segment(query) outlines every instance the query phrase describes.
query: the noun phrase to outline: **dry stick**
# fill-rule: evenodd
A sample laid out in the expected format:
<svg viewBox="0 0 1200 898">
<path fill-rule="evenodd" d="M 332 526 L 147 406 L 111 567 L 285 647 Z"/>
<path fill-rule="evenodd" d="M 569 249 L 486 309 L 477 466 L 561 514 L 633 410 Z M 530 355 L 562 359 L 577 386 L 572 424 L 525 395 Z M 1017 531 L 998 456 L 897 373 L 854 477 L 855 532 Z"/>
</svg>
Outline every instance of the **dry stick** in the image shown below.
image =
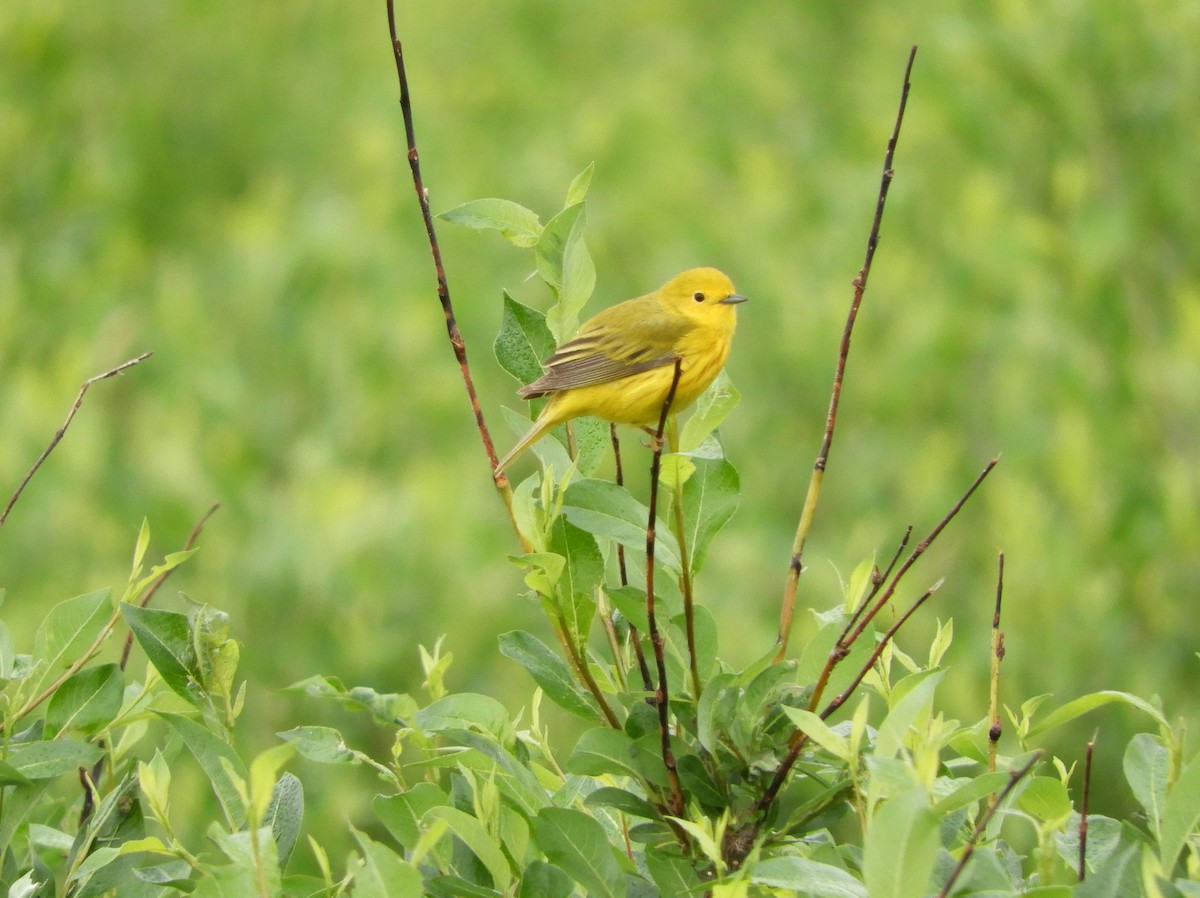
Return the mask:
<svg viewBox="0 0 1200 898">
<path fill-rule="evenodd" d="M 829 655 L 814 687 L 808 710 L 815 710 L 834 669 L 848 654 L 853 644 L 862 634 L 874 618 L 891 599 L 903 577 L 959 512 L 971 496 L 997 464 L 998 459 L 992 459 L 985 467 L 955 504 L 905 560 L 891 578 L 887 586 L 853 628 L 847 627 Z"/>
<path fill-rule="evenodd" d="M 65 435 L 76 414 L 80 409 L 85 395 L 93 383 L 119 375 L 153 355 L 150 350 L 107 371 L 89 378 L 84 381 L 62 427 L 58 429 L 49 444 L 26 474 L 0 514 L 0 527 L 3 526 L 13 508 L 31 479 Z"/>
<path fill-rule="evenodd" d="M 629 626 L 629 636 L 638 664 L 645 692 L 653 692 L 654 688 L 650 670 L 640 642 L 640 637 L 637 629 L 630 621 Z M 619 486 L 623 486 L 624 481 L 622 460 L 620 450 L 620 445 L 615 424 L 610 424 L 610 436 L 614 454 L 615 464 L 615 483 Z M 620 582 L 622 586 L 628 585 L 628 580 L 624 548 L 619 542 L 616 547 Z"/>
<path fill-rule="evenodd" d="M 660 724 L 661 749 L 671 791 L 669 810 L 673 816 L 680 816 L 684 809 L 684 798 L 670 739 L 669 722 L 669 692 L 665 662 L 663 637 L 657 626 L 654 587 L 654 558 L 658 487 L 663 445 L 662 440 L 667 418 L 673 401 L 681 374 L 681 360 L 676 359 L 673 379 L 662 408 L 657 431 L 653 437 L 654 451 L 652 457 L 648 519 L 646 535 L 646 600 L 649 634 L 654 652 L 658 676 L 658 685 L 655 696 Z"/>
<path fill-rule="evenodd" d="M 187 552 L 193 548 L 207 522 L 220 507 L 220 502 L 214 502 L 201 518 L 196 523 L 186 540 L 181 551 Z M 159 575 L 147 589 L 139 603 L 139 607 L 146 607 L 154 595 L 176 568 L 170 568 Z M 126 669 L 133 642 L 133 635 L 132 631 L 127 634 L 119 664 L 121 671 Z"/>
<path fill-rule="evenodd" d="M 974 851 L 977 844 L 1000 805 L 1016 786 L 1032 769 L 1041 758 L 1042 753 L 1038 750 L 1022 768 L 1010 772 L 1010 779 L 995 799 L 981 816 L 959 860 L 946 883 L 938 894 L 936 898 L 947 898 Z"/>
<path fill-rule="evenodd" d="M 841 342 L 834 377 L 822 446 L 814 465 L 792 550 L 782 606 L 775 661 L 780 663 L 786 655 L 793 619 L 799 578 L 803 570 L 802 555 L 815 511 L 832 442 L 852 333 L 865 290 L 878 242 L 885 203 L 894 172 L 892 166 L 910 87 L 910 80 L 917 47 L 913 46 L 907 61 L 899 107 L 892 134 L 888 142 L 874 217 L 869 236 L 863 265 L 852 283 L 854 291 Z"/>
<path fill-rule="evenodd" d="M 1002 723 L 999 710 L 999 689 L 1000 665 L 1005 653 L 1005 636 L 1000 627 L 1003 588 L 1004 566 L 1004 553 L 1000 552 L 998 558 L 998 569 L 994 612 L 992 624 L 989 705 L 989 715 L 990 725 L 988 733 L 989 744 L 988 759 L 988 772 L 995 772 L 999 742 L 1002 732 Z"/>
<path fill-rule="evenodd" d="M 1087 745 L 1085 755 L 1085 766 L 1079 832 L 1079 845 L 1078 876 L 1080 883 L 1086 879 L 1086 856 L 1092 765 L 1095 744 L 1098 738 L 1098 730 Z"/>
<path fill-rule="evenodd" d="M 394 11 L 394 0 L 387 0 L 388 25 L 400 87 L 400 103 L 407 141 L 407 155 L 436 275 L 438 296 L 443 310 L 448 333 L 460 370 L 484 448 L 491 464 L 494 482 L 501 495 L 524 552 L 533 550 L 517 526 L 513 510 L 513 499 L 511 486 L 506 475 L 496 470 L 498 457 L 488 429 L 470 371 L 464 339 L 458 327 L 451 301 L 448 285 L 430 206 L 429 195 L 422 178 L 416 142 L 411 100 L 401 44 L 397 36 Z"/>
</svg>

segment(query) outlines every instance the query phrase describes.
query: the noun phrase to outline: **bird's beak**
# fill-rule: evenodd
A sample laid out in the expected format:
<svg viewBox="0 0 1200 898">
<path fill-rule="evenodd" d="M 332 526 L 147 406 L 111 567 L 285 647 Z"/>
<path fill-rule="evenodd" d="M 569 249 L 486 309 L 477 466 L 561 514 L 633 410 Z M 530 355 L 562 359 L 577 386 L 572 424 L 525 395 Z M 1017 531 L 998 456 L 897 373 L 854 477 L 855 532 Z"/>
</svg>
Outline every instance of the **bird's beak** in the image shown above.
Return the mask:
<svg viewBox="0 0 1200 898">
<path fill-rule="evenodd" d="M 747 301 L 747 297 L 739 294 L 732 294 L 719 301 L 720 303 L 729 304 L 738 304 Z"/>
</svg>

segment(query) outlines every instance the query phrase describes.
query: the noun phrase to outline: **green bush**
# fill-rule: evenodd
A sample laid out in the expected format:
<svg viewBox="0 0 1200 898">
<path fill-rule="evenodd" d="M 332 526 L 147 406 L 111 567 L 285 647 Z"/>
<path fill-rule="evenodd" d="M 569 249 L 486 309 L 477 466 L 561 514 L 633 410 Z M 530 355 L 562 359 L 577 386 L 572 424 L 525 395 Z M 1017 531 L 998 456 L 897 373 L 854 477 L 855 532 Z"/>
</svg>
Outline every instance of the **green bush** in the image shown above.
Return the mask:
<svg viewBox="0 0 1200 898">
<path fill-rule="evenodd" d="M 392 744 L 384 758 L 353 748 L 333 726 L 304 723 L 281 732 L 282 742 L 245 759 L 233 739 L 248 686 L 237 681 L 239 649 L 224 613 L 182 597 L 179 611 L 149 605 L 161 582 L 195 550 L 187 549 L 144 571 L 150 531 L 143 526 L 125 590 L 93 592 L 52 606 L 25 653 L 0 629 L 4 759 L 0 763 L 0 884 L 11 896 L 502 896 L 801 895 L 816 898 L 920 898 L 927 895 L 1152 896 L 1200 894 L 1200 758 L 1184 758 L 1182 737 L 1155 704 L 1121 692 L 1097 692 L 1045 711 L 1045 695 L 1005 709 L 1013 750 L 999 753 L 1000 715 L 962 725 L 937 709 L 953 627 L 947 620 L 920 657 L 897 647 L 895 633 L 938 587 L 923 591 L 891 627 L 878 628 L 879 613 L 907 589 L 902 581 L 952 514 L 912 550 L 904 542 L 884 571 L 869 558 L 847 579 L 841 604 L 814 613 L 815 634 L 790 661 L 776 659 L 777 647 L 740 669 L 720 660 L 717 625 L 692 591 L 715 539 L 738 505 L 738 475 L 721 446 L 718 427 L 738 397 L 724 378 L 703 397 L 665 456 L 652 452 L 651 508 L 662 491 L 664 512 L 650 533 L 651 511 L 626 486 L 592 476 L 602 461 L 607 429 L 580 420 L 572 457 L 555 438 L 536 444 L 542 470 L 507 494 L 512 521 L 527 551 L 515 557 L 559 647 L 523 630 L 500 635 L 500 651 L 526 669 L 537 689 L 516 715 L 493 697 L 448 688 L 449 654 L 423 651 L 425 694 L 421 700 L 313 675 L 292 691 L 367 714 Z M 1046 758 L 1037 746 L 1052 730 L 1112 701 L 1134 708 L 1154 724 L 1124 751 L 1125 777 L 1144 813 L 1128 821 L 1082 812 L 1092 784 L 1077 764 Z M 321 765 L 369 766 L 384 785 L 373 801 L 372 833 L 347 826 L 355 848 L 342 867 L 310 836 L 311 873 L 287 873 L 306 815 L 302 779 L 283 770 L 295 753 Z M 501 233 L 536 252 L 538 273 L 561 301 L 579 298 L 569 272 L 591 267 L 582 232 L 588 172 L 568 190 L 568 207 L 546 225 L 516 203 L 471 204 L 445 217 Z M 530 377 L 537 373 L 535 348 L 553 344 L 544 316 L 508 297 L 496 351 L 503 368 Z M 189 771 L 210 786 L 216 810 L 204 826 L 179 827 L 176 778 Z M 582 732 L 569 749 L 549 733 L 541 713 L 544 698 L 582 721 Z M 105 653 L 117 633 L 136 641 L 148 663 L 141 678 Z M 627 571 L 646 571 L 645 589 Z"/>
</svg>

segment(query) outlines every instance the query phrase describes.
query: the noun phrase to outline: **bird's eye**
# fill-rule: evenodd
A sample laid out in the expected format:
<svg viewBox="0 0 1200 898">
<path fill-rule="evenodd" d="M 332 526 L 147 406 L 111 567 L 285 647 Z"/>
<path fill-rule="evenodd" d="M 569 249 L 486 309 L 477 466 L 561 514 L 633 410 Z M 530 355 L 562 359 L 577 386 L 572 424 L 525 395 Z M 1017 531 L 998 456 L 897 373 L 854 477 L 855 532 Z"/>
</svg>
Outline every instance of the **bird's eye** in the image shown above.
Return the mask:
<svg viewBox="0 0 1200 898">
<path fill-rule="evenodd" d="M 697 302 L 703 302 L 705 299 L 705 294 L 702 292 L 696 292 L 692 298 Z"/>
</svg>

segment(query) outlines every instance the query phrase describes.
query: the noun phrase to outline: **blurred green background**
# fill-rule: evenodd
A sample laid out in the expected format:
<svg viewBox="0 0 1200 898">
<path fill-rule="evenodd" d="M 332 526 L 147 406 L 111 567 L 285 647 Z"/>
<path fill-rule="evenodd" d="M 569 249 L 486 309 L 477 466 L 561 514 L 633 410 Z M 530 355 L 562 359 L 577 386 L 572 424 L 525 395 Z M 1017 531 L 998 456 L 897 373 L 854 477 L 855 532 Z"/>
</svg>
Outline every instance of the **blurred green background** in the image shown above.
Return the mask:
<svg viewBox="0 0 1200 898">
<path fill-rule="evenodd" d="M 943 705 L 964 721 L 982 717 L 997 550 L 1007 553 L 1004 700 L 1114 688 L 1162 696 L 1172 714 L 1194 715 L 1200 614 L 1200 266 L 1196 127 L 1200 114 L 1200 7 L 1186 3 L 891 2 L 478 1 L 400 5 L 421 155 L 435 211 L 481 196 L 505 196 L 553 214 L 572 176 L 595 160 L 588 238 L 599 272 L 594 309 L 648 290 L 690 264 L 716 264 L 749 296 L 728 370 L 744 397 L 723 433 L 744 488 L 742 508 L 715 545 L 698 590 L 727 633 L 722 654 L 741 665 L 772 643 L 790 544 L 824 420 L 836 349 L 867 233 L 907 51 L 921 45 L 881 245 L 853 345 L 837 437 L 801 583 L 800 606 L 824 609 L 840 600 L 839 580 L 872 553 L 889 557 L 907 523 L 925 534 L 993 454 L 1000 468 L 909 578 L 910 598 L 942 575 L 949 580 L 903 644 L 920 656 L 935 616 L 956 621 Z M 176 549 L 213 499 L 224 505 L 172 587 L 232 613 L 252 690 L 241 739 L 256 752 L 284 729 L 331 713 L 274 690 L 316 672 L 394 692 L 419 690 L 417 647 L 447 633 L 452 689 L 488 691 L 518 709 L 532 686 L 494 647 L 498 632 L 547 629 L 505 555 L 517 549 L 492 484 L 446 335 L 409 176 L 383 3 L 118 0 L 103 4 L 9 0 L 0 18 L 0 475 L 5 499 L 61 422 L 81 380 L 150 348 L 156 356 L 121 379 L 95 386 L 68 436 L 27 491 L 0 537 L 4 613 L 22 646 L 51 603 L 125 578 L 138 524 L 148 516 L 158 555 Z M 449 279 L 482 399 L 500 447 L 512 440 L 498 413 L 515 388 L 490 355 L 503 288 L 544 309 L 550 298 L 526 280 L 532 259 L 492 236 L 441 227 Z M 1079 742 L 1056 747 L 1074 759 L 1098 723 L 1100 769 L 1116 769 L 1132 717 L 1110 710 L 1081 723 Z M 352 815 L 364 791 L 340 797 Z M 1117 785 L 1095 802 L 1127 800 Z"/>
</svg>

